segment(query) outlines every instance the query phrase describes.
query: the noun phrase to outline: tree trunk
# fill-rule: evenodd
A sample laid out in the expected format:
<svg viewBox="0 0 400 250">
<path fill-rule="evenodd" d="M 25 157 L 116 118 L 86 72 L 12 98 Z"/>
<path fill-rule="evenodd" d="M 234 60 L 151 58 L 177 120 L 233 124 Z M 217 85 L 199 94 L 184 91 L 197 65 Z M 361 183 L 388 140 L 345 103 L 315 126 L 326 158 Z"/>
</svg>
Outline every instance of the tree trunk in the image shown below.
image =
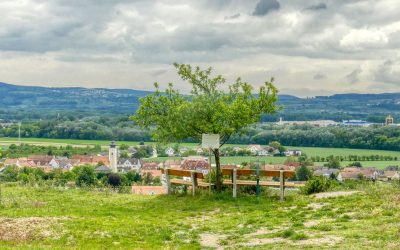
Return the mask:
<svg viewBox="0 0 400 250">
<path fill-rule="evenodd" d="M 222 191 L 222 176 L 220 164 L 220 153 L 219 149 L 214 149 L 213 152 L 215 157 L 216 169 L 216 181 L 215 186 L 216 184 L 216 190 L 218 193 Z"/>
</svg>

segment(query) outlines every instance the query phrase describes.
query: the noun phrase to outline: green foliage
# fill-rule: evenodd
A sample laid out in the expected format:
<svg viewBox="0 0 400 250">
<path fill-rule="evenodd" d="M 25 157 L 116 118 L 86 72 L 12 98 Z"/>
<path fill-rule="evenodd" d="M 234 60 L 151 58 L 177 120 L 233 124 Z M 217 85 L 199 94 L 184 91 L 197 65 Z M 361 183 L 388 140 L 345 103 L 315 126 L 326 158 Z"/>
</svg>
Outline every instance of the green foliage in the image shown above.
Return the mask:
<svg viewBox="0 0 400 250">
<path fill-rule="evenodd" d="M 152 138 L 157 141 L 166 143 L 177 142 L 191 138 L 200 141 L 202 134 L 219 134 L 221 147 L 235 134 L 240 134 L 245 132 L 249 125 L 259 122 L 262 114 L 271 114 L 277 112 L 277 90 L 272 83 L 273 79 L 261 86 L 257 95 L 253 95 L 253 87 L 239 78 L 234 83 L 227 86 L 228 93 L 224 92 L 223 87 L 226 80 L 220 75 L 212 77 L 212 69 L 202 70 L 198 67 L 193 68 L 189 65 L 181 64 L 174 64 L 182 80 L 188 81 L 192 88 L 190 97 L 182 96 L 176 88 L 170 83 L 164 94 L 160 92 L 158 84 L 155 84 L 155 93 L 140 99 L 141 105 L 132 118 L 137 124 L 147 129 L 152 128 Z M 221 190 L 221 180 L 219 172 L 220 166 L 220 153 L 218 148 L 213 150 L 217 169 L 217 190 Z"/>
<path fill-rule="evenodd" d="M 362 166 L 363 165 L 359 162 L 354 162 L 347 165 L 350 167 L 357 167 L 361 168 Z"/>
<path fill-rule="evenodd" d="M 76 185 L 81 187 L 84 186 L 90 187 L 92 186 L 96 186 L 97 182 L 96 173 L 95 175 L 94 168 L 91 166 L 81 166 L 83 167 L 78 167 L 74 168 L 74 172 L 75 172 L 77 176 L 76 181 Z"/>
<path fill-rule="evenodd" d="M 121 185 L 122 184 L 121 177 L 120 175 L 116 174 L 109 174 L 108 177 L 108 184 L 112 186 L 112 187 L 116 187 Z"/>
<path fill-rule="evenodd" d="M 296 180 L 299 181 L 305 181 L 309 180 L 312 176 L 312 172 L 311 171 L 307 166 L 303 165 L 300 166 L 300 167 L 296 169 Z"/>
<path fill-rule="evenodd" d="M 337 158 L 332 158 L 330 159 L 329 159 L 328 163 L 324 164 L 325 167 L 332 168 L 340 169 L 341 168 L 341 164 L 339 159 Z"/>
<path fill-rule="evenodd" d="M 309 195 L 310 194 L 322 192 L 326 192 L 327 191 L 334 186 L 334 181 L 331 180 L 324 177 L 313 177 L 313 178 L 307 181 L 304 187 L 301 188 L 302 192 Z"/>
</svg>

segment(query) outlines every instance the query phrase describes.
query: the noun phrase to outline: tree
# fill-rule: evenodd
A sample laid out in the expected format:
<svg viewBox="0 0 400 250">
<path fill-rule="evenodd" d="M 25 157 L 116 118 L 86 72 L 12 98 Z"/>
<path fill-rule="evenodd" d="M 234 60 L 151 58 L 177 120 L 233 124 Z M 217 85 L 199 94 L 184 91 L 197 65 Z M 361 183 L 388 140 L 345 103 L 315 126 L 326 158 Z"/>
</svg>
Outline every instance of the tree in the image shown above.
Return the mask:
<svg viewBox="0 0 400 250">
<path fill-rule="evenodd" d="M 335 158 L 330 158 L 332 159 L 329 159 L 328 163 L 324 164 L 324 166 L 331 168 L 341 169 L 339 168 L 341 168 L 341 164 L 339 160 Z"/>
<path fill-rule="evenodd" d="M 261 115 L 275 113 L 278 108 L 276 104 L 278 90 L 274 87 L 272 79 L 259 88 L 257 95 L 253 94 L 253 87 L 239 78 L 234 83 L 227 86 L 228 91 L 224 92 L 222 88 L 226 80 L 220 75 L 212 77 L 212 67 L 202 71 L 199 67 L 193 68 L 189 65 L 175 63 L 179 76 L 190 84 L 192 88 L 190 96 L 181 95 L 171 82 L 165 92 L 161 93 L 159 85 L 155 83 L 156 93 L 140 99 L 140 106 L 132 118 L 138 125 L 152 130 L 152 139 L 163 143 L 180 142 L 185 139 L 192 139 L 200 141 L 202 134 L 220 134 L 220 147 L 211 150 L 215 157 L 216 169 L 216 188 L 218 192 L 222 190 L 222 177 L 220 167 L 220 149 L 234 134 L 243 134 L 250 125 L 260 121 Z"/>
<path fill-rule="evenodd" d="M 95 186 L 97 181 L 97 180 L 93 167 L 89 166 L 82 166 L 78 171 L 77 177 L 76 180 L 76 185 L 79 186 Z"/>
<path fill-rule="evenodd" d="M 126 144 L 121 144 L 119 147 L 120 150 L 128 150 L 129 148 L 130 147 Z"/>
<path fill-rule="evenodd" d="M 299 181 L 305 181 L 309 180 L 312 176 L 312 172 L 306 167 L 308 166 L 302 165 L 296 171 L 296 180 Z"/>
<path fill-rule="evenodd" d="M 117 174 L 110 174 L 108 177 L 108 182 L 111 186 L 115 188 L 116 187 L 121 185 L 121 177 Z"/>
</svg>

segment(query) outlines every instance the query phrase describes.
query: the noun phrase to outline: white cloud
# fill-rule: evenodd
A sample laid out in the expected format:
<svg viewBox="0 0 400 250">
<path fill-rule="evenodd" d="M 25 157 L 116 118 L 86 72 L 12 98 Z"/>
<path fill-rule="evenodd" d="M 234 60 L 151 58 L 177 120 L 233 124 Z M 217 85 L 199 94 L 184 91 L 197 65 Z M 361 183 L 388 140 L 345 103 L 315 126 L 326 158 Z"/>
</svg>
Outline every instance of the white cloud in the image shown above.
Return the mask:
<svg viewBox="0 0 400 250">
<path fill-rule="evenodd" d="M 212 66 L 230 79 L 240 76 L 258 85 L 275 75 L 278 87 L 290 93 L 298 91 L 303 96 L 306 89 L 315 89 L 309 93 L 384 91 L 400 91 L 400 86 L 393 83 L 398 75 L 398 45 L 400 41 L 400 24 L 398 17 L 400 2 L 393 0 L 365 0 L 355 1 L 337 0 L 315 1 L 310 3 L 294 0 L 251 0 L 247 1 L 229 0 L 186 1 L 182 0 L 138 0 L 134 1 L 126 0 L 73 0 L 69 1 L 59 0 L 50 1 L 38 0 L 2 0 L 0 4 L 0 12 L 4 14 L 0 20 L 0 81 L 23 84 L 68 86 L 75 85 L 95 87 L 127 87 L 141 89 L 151 89 L 154 81 L 166 82 L 175 81 L 183 91 L 188 89 L 177 77 L 171 64 L 177 62 L 196 64 L 207 67 Z M 346 77 L 358 69 L 362 71 L 352 78 Z"/>
</svg>

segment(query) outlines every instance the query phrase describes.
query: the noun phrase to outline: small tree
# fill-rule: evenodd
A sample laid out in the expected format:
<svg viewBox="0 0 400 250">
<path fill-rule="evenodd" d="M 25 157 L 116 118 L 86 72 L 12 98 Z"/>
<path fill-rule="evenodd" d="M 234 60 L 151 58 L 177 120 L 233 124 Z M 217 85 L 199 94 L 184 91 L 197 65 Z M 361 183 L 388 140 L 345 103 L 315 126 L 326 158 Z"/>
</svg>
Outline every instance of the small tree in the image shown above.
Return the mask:
<svg viewBox="0 0 400 250">
<path fill-rule="evenodd" d="M 77 177 L 76 180 L 76 185 L 79 186 L 95 186 L 97 181 L 96 175 L 94 171 L 93 167 L 89 166 L 82 166 L 78 171 Z"/>
<path fill-rule="evenodd" d="M 110 174 L 108 177 L 108 184 L 109 184 L 113 187 L 115 188 L 116 187 L 121 185 L 121 177 L 117 174 Z"/>
<path fill-rule="evenodd" d="M 216 169 L 216 186 L 218 192 L 222 190 L 222 177 L 220 167 L 220 148 L 235 134 L 244 133 L 248 126 L 259 121 L 262 114 L 276 113 L 277 89 L 272 85 L 273 79 L 261 86 L 256 96 L 253 92 L 253 87 L 239 78 L 234 83 L 227 86 L 228 92 L 224 91 L 222 87 L 226 80 L 221 76 L 211 77 L 212 69 L 202 70 L 198 67 L 193 69 L 190 65 L 180 64 L 174 64 L 181 78 L 189 82 L 192 88 L 190 97 L 181 95 L 178 90 L 173 88 L 172 82 L 164 93 L 160 92 L 158 84 L 155 84 L 155 93 L 140 99 L 141 105 L 132 119 L 138 124 L 143 127 L 152 129 L 152 137 L 157 141 L 165 143 L 178 142 L 190 138 L 200 141 L 202 134 L 220 134 L 220 147 L 211 150 L 215 157 Z"/>
<path fill-rule="evenodd" d="M 296 180 L 301 181 L 305 181 L 309 180 L 312 176 L 312 172 L 306 167 L 308 166 L 302 165 L 296 171 Z"/>
</svg>

